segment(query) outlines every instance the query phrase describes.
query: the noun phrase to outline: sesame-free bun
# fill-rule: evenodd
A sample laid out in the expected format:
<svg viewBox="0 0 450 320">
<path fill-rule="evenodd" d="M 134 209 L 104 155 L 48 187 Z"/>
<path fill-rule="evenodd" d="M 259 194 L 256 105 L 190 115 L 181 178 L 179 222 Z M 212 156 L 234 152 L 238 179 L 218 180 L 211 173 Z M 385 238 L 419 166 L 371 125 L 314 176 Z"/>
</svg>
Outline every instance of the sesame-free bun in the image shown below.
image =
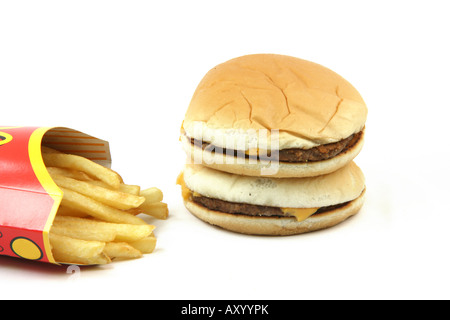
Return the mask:
<svg viewBox="0 0 450 320">
<path fill-rule="evenodd" d="M 249 146 L 260 147 L 259 141 L 248 141 L 254 139 L 248 131 L 262 129 L 273 130 L 279 130 L 279 149 L 298 148 L 306 149 L 325 144 L 337 142 L 361 131 L 364 127 L 367 115 L 367 108 L 360 94 L 349 82 L 335 72 L 316 63 L 285 55 L 267 54 L 255 54 L 235 58 L 217 66 L 209 71 L 200 82 L 193 96 L 185 116 L 182 130 L 188 137 L 206 141 L 218 147 L 225 147 L 234 140 L 236 148 L 246 150 Z"/>
<path fill-rule="evenodd" d="M 230 202 L 264 206 L 291 208 L 313 208 L 331 206 L 347 202 L 355 199 L 365 190 L 365 179 L 361 169 L 352 161 L 346 166 L 332 173 L 316 177 L 304 178 L 294 178 L 274 179 L 270 177 L 256 177 L 237 175 L 215 170 L 199 165 L 186 165 L 183 172 L 184 183 L 189 190 L 206 197 Z"/>
</svg>

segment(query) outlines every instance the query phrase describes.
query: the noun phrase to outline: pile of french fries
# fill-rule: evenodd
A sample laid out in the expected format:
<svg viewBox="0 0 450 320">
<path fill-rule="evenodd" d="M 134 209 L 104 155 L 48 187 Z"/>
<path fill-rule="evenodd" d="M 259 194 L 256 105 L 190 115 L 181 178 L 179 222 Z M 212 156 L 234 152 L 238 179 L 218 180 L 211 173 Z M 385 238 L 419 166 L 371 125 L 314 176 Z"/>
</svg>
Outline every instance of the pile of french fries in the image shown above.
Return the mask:
<svg viewBox="0 0 450 320">
<path fill-rule="evenodd" d="M 143 190 L 138 186 L 125 184 L 121 176 L 116 172 L 83 157 L 65 153 L 43 146 L 42 153 L 45 164 L 53 180 L 63 190 L 63 198 L 49 235 L 53 255 L 56 262 L 69 264 L 90 265 L 107 264 L 115 260 L 123 260 L 140 258 L 143 254 L 152 253 L 156 245 L 156 237 L 152 231 L 156 228 L 137 216 L 142 213 L 157 219 L 167 220 L 169 212 L 167 204 L 163 202 L 163 193 L 157 188 L 151 188 Z"/>
</svg>

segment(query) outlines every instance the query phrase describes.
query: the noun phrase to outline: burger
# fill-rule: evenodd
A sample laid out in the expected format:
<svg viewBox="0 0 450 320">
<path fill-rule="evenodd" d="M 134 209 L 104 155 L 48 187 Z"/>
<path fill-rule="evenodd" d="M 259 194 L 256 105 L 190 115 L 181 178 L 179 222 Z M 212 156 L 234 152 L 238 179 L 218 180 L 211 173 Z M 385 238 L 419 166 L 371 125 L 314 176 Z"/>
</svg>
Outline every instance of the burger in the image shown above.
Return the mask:
<svg viewBox="0 0 450 320">
<path fill-rule="evenodd" d="M 201 165 L 187 164 L 177 182 L 182 186 L 182 192 L 185 206 L 196 217 L 210 224 L 235 232 L 254 235 L 291 235 L 320 230 L 334 226 L 357 213 L 364 203 L 365 189 L 364 175 L 356 163 L 352 162 L 344 167 L 332 173 L 316 177 L 296 178 L 278 178 L 237 175 L 209 168 Z"/>
<path fill-rule="evenodd" d="M 360 94 L 351 84 L 338 74 L 318 64 L 290 56 L 271 54 L 256 54 L 236 58 L 219 65 L 208 72 L 200 82 L 193 96 L 185 116 L 181 130 L 181 141 L 192 162 L 200 163 L 211 168 L 232 173 L 254 176 L 265 174 L 275 177 L 302 177 L 315 176 L 332 172 L 348 164 L 358 155 L 363 145 L 367 108 Z"/>
<path fill-rule="evenodd" d="M 177 183 L 181 185 L 185 207 L 196 217 L 211 224 L 240 233 L 260 235 L 290 235 L 319 230 L 333 226 L 356 214 L 364 204 L 365 182 L 363 173 L 353 160 L 363 148 L 367 108 L 360 94 L 348 81 L 333 71 L 316 63 L 289 56 L 272 54 L 256 54 L 235 58 L 213 68 L 203 78 L 195 91 L 182 124 L 180 141 L 188 156 L 188 161 Z"/>
</svg>

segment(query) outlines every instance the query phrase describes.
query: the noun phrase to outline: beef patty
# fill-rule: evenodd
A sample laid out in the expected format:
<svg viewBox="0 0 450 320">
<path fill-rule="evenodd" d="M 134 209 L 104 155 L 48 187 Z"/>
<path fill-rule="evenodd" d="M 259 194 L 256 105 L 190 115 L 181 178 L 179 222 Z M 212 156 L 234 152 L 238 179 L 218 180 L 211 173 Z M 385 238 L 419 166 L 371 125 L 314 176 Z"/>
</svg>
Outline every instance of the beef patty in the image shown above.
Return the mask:
<svg viewBox="0 0 450 320">
<path fill-rule="evenodd" d="M 334 143 L 326 144 L 308 149 L 292 148 L 279 150 L 279 155 L 277 160 L 281 162 L 300 163 L 318 161 L 326 160 L 336 156 L 337 155 L 344 152 L 352 147 L 361 139 L 363 131 L 352 135 L 347 138 Z M 195 146 L 200 147 L 205 150 L 210 151 L 218 152 L 218 150 L 222 150 L 223 154 L 229 154 L 226 149 L 216 147 L 207 142 L 204 142 L 191 138 L 191 143 Z M 262 156 L 256 155 L 249 155 L 233 150 L 231 153 L 238 157 L 243 157 L 262 160 L 274 160 L 274 159 Z"/>
<path fill-rule="evenodd" d="M 265 216 L 286 217 L 286 214 L 278 207 L 264 206 L 230 202 L 217 199 L 210 198 L 202 196 L 197 196 L 193 195 L 193 201 L 211 210 L 225 213 L 234 214 L 240 214 L 254 216 Z M 317 210 L 314 214 L 315 215 L 333 210 L 345 206 L 350 202 L 340 204 L 331 206 L 322 207 Z"/>
</svg>

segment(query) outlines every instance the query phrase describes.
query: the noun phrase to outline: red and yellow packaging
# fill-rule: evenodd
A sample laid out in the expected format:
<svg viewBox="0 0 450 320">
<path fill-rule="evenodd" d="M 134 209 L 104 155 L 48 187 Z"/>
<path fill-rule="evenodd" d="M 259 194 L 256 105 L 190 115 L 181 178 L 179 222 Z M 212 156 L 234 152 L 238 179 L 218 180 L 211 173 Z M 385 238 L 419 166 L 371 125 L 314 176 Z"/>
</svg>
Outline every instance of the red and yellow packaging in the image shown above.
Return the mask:
<svg viewBox="0 0 450 320">
<path fill-rule="evenodd" d="M 63 196 L 62 192 L 52 180 L 44 164 L 40 146 L 44 145 L 68 153 L 80 155 L 107 167 L 111 165 L 109 143 L 72 129 L 57 127 L 53 128 L 45 127 L 0 127 L 0 255 L 5 255 L 43 262 L 56 263 L 52 255 L 49 240 L 49 232 Z"/>
</svg>

